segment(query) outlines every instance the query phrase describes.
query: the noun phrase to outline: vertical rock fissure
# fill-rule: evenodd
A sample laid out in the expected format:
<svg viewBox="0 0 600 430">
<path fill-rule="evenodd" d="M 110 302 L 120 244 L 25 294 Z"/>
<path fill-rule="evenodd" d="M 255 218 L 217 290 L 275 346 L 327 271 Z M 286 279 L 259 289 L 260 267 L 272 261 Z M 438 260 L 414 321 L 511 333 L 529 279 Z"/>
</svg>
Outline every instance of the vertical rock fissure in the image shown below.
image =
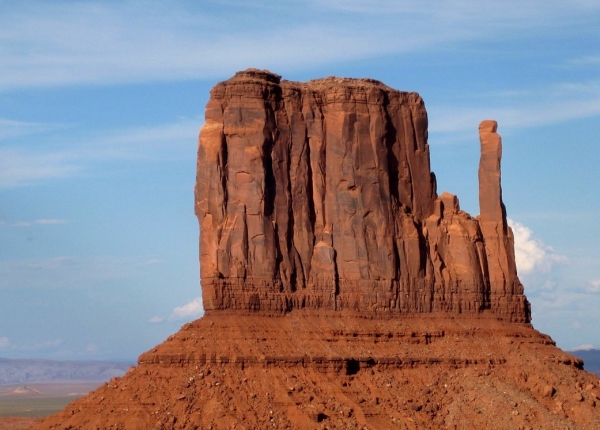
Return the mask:
<svg viewBox="0 0 600 430">
<path fill-rule="evenodd" d="M 412 117 L 410 109 L 404 109 L 403 111 L 408 113 L 408 118 L 403 116 L 404 126 L 404 144 L 399 147 L 404 151 L 406 166 L 406 177 L 405 181 L 407 184 L 407 188 L 404 193 L 408 194 L 407 202 L 406 207 L 410 213 L 414 209 L 415 201 L 415 187 L 413 181 L 411 154 L 409 146 L 411 139 L 414 139 L 414 131 L 407 132 L 407 122 L 412 126 Z M 415 143 L 411 144 L 414 148 Z"/>
<path fill-rule="evenodd" d="M 275 201 L 276 183 L 273 171 L 271 152 L 273 146 L 271 139 L 265 139 L 262 148 L 262 158 L 265 178 L 264 191 L 264 215 L 267 217 L 271 217 L 274 211 Z"/>
<path fill-rule="evenodd" d="M 386 141 L 388 164 L 389 186 L 391 197 L 394 198 L 398 202 L 400 201 L 399 190 L 399 161 L 394 151 L 394 147 L 396 140 L 397 132 L 389 116 L 388 110 L 385 109 L 386 116 L 385 120 L 386 126 L 385 137 Z"/>
<path fill-rule="evenodd" d="M 221 184 L 223 195 L 223 204 L 224 212 L 227 213 L 228 195 L 227 189 L 228 173 L 228 154 L 227 143 L 224 133 L 221 136 L 221 164 L 222 168 L 221 175 Z"/>
<path fill-rule="evenodd" d="M 286 251 L 291 254 L 290 263 L 290 291 L 295 292 L 297 288 L 297 282 L 298 270 L 297 265 L 301 263 L 300 259 L 295 257 L 298 255 L 294 242 L 295 218 L 292 198 L 293 194 L 292 187 L 292 182 L 290 177 L 292 157 L 288 155 L 286 159 L 287 190 L 287 211 L 288 221 L 286 233 Z M 291 131 L 288 136 L 288 153 L 291 151 L 292 141 Z"/>
<path fill-rule="evenodd" d="M 308 210 L 309 223 L 311 227 L 312 241 L 312 248 L 310 248 L 307 260 L 309 263 L 304 271 L 305 281 L 307 282 L 310 276 L 311 268 L 310 262 L 312 258 L 313 250 L 316 243 L 316 237 L 315 233 L 316 227 L 316 218 L 314 197 L 313 188 L 313 174 L 311 160 L 311 151 L 306 129 L 305 127 L 303 150 L 306 154 L 305 158 L 307 161 L 307 180 L 306 195 Z M 304 123 L 304 117 L 302 117 L 303 121 Z"/>
</svg>

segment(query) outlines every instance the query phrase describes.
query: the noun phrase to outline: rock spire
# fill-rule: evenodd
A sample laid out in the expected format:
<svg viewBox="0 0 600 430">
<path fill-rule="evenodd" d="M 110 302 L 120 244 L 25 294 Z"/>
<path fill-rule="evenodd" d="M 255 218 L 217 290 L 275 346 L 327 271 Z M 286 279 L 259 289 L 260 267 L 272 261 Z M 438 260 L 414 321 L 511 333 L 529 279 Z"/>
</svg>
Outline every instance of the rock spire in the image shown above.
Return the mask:
<svg viewBox="0 0 600 430">
<path fill-rule="evenodd" d="M 497 121 L 485 120 L 479 124 L 479 130 L 481 149 L 481 156 L 479 168 L 479 198 L 480 210 L 479 223 L 486 247 L 488 274 L 490 289 L 490 306 L 493 311 L 499 313 L 507 313 L 517 312 L 523 304 L 518 298 L 523 295 L 523 288 L 517 276 L 514 249 L 514 238 L 511 228 L 507 225 L 506 210 L 502 201 L 501 174 L 502 141 L 497 132 Z"/>
</svg>

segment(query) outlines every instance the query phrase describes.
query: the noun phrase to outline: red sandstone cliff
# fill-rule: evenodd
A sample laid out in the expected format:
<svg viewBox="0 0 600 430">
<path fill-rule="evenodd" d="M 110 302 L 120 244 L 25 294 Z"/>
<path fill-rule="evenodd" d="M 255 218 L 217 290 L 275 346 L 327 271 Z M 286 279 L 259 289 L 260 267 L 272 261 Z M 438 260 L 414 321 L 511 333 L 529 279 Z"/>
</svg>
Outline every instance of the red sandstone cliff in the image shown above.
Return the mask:
<svg viewBox="0 0 600 430">
<path fill-rule="evenodd" d="M 501 318 L 513 321 L 530 321 L 529 306 L 516 274 L 512 236 L 504 214 L 500 191 L 500 143 L 493 121 L 481 125 L 482 156 L 480 170 L 481 219 L 475 219 L 459 209 L 457 198 L 451 195 L 436 196 L 435 175 L 430 171 L 426 110 L 419 94 L 397 91 L 371 79 L 325 78 L 304 83 L 281 81 L 279 76 L 265 71 L 247 70 L 213 87 L 199 141 L 196 192 L 196 212 L 200 225 L 200 260 L 204 308 L 278 312 L 299 308 L 409 313 L 433 312 L 478 313 L 489 308 Z"/>
</svg>

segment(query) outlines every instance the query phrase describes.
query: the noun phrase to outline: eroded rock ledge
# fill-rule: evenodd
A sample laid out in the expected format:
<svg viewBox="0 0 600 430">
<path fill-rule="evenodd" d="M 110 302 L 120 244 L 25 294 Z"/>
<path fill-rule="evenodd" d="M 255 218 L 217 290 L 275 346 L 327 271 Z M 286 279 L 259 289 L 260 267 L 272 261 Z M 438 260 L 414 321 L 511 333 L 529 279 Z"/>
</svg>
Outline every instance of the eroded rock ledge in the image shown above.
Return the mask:
<svg viewBox="0 0 600 430">
<path fill-rule="evenodd" d="M 300 308 L 339 310 L 393 314 L 441 312 L 477 314 L 489 309 L 500 319 L 521 322 L 530 321 L 530 308 L 516 273 L 512 232 L 507 225 L 500 187 L 501 140 L 494 121 L 484 121 L 480 126 L 482 155 L 479 173 L 481 215 L 475 219 L 460 209 L 457 197 L 447 193 L 437 196 L 435 178 L 430 169 L 426 109 L 419 94 L 398 91 L 372 79 L 324 78 L 303 83 L 286 81 L 271 72 L 249 69 L 213 87 L 199 141 L 195 206 L 200 225 L 200 263 L 204 306 L 206 310 L 226 309 L 261 312 L 284 312 Z"/>
</svg>

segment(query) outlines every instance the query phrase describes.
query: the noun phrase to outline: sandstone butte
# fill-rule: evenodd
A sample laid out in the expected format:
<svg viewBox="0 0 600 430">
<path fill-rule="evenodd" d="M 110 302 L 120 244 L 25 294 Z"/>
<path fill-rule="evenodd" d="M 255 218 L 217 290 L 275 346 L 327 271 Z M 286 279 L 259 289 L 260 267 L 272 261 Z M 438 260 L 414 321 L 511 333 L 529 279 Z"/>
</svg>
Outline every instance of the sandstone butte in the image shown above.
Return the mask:
<svg viewBox="0 0 600 430">
<path fill-rule="evenodd" d="M 582 361 L 558 349 L 552 339 L 532 328 L 530 308 L 517 275 L 512 234 L 502 200 L 500 169 L 502 146 L 495 121 L 485 120 L 479 126 L 481 157 L 479 172 L 480 215 L 474 218 L 460 209 L 457 197 L 447 193 L 437 196 L 435 177 L 430 169 L 426 110 L 419 94 L 398 91 L 372 79 L 325 78 L 304 83 L 284 81 L 268 71 L 249 69 L 213 87 L 199 141 L 195 209 L 200 225 L 200 268 L 205 315 L 138 358 L 138 366 L 35 425 L 35 429 L 465 429 L 600 429 L 600 380 L 584 370 Z"/>
</svg>

